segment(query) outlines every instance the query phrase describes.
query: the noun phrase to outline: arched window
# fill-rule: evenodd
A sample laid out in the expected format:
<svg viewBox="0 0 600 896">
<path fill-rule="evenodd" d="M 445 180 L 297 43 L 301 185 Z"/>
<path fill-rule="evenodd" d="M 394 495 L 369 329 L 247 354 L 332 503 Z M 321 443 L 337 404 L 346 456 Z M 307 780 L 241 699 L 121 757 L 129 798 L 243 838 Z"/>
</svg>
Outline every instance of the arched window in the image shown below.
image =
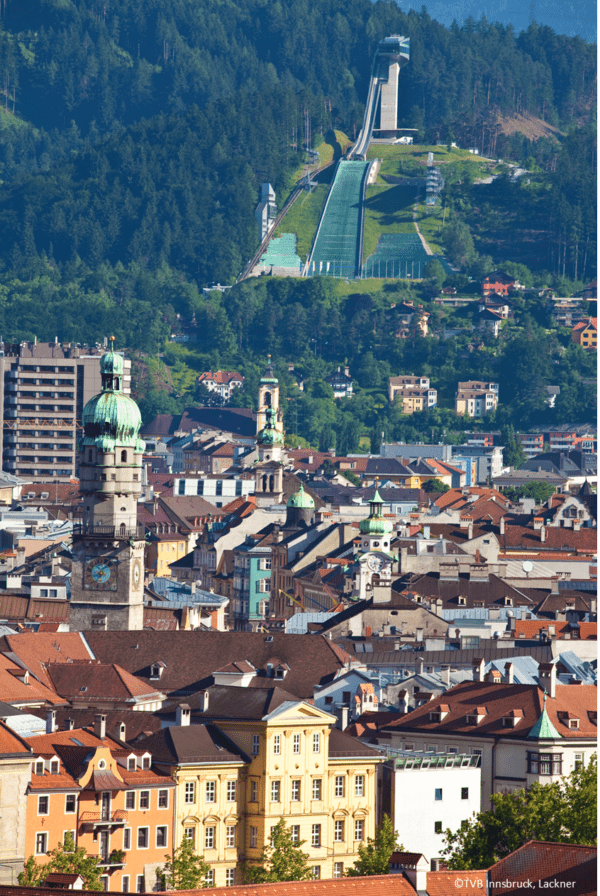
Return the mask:
<svg viewBox="0 0 600 896">
<path fill-rule="evenodd" d="M 269 478 L 269 488 L 270 492 L 273 492 L 274 490 L 274 476 L 272 473 Z"/>
<path fill-rule="evenodd" d="M 124 536 L 126 531 L 126 527 L 125 523 L 122 523 L 120 527 L 121 536 L 122 535 Z"/>
<path fill-rule="evenodd" d="M 92 462 L 93 452 L 92 454 L 92 449 L 89 449 L 88 452 L 88 462 Z"/>
<path fill-rule="evenodd" d="M 265 492 L 267 491 L 268 479 L 267 475 L 265 473 L 262 477 L 262 491 Z"/>
<path fill-rule="evenodd" d="M 126 450 L 122 450 L 121 453 L 121 461 L 122 463 L 126 463 L 127 461 L 127 452 Z"/>
<path fill-rule="evenodd" d="M 268 392 L 265 392 L 264 400 L 265 406 L 270 407 L 272 402 L 272 398 L 271 393 L 267 391 Z"/>
</svg>

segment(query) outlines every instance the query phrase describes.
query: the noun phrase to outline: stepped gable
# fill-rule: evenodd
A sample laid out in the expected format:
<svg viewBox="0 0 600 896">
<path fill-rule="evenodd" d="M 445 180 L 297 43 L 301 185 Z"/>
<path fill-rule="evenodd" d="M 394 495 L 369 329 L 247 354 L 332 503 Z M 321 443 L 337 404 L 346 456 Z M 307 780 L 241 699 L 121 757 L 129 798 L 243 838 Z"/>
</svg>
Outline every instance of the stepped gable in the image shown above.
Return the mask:
<svg viewBox="0 0 600 896">
<path fill-rule="evenodd" d="M 183 631 L 175 632 L 138 631 L 134 632 L 86 632 L 86 638 L 95 655 L 105 663 L 116 663 L 150 684 L 150 668 L 153 663 L 163 660 L 165 667 L 160 683 L 161 691 L 168 694 L 192 694 L 212 683 L 212 673 L 230 662 L 243 658 L 251 662 L 259 671 L 258 675 L 268 681 L 267 665 L 275 654 L 291 668 L 285 679 L 285 688 L 297 698 L 305 699 L 313 696 L 313 684 L 331 680 L 349 657 L 324 638 L 318 637 L 305 638 L 301 636 L 282 633 L 267 634 L 248 632 Z"/>
</svg>

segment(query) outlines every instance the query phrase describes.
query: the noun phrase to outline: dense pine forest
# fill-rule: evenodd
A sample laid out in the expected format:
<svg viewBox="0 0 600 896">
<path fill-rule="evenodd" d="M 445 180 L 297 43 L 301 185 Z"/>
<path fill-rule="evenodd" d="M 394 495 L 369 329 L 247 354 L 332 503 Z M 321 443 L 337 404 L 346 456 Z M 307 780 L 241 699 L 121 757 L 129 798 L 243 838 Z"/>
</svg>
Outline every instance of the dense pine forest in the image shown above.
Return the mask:
<svg viewBox="0 0 600 896">
<path fill-rule="evenodd" d="M 579 38 L 567 38 L 534 24 L 522 33 L 484 19 L 445 28 L 422 11 L 405 13 L 391 0 L 321 0 L 317 10 L 304 0 L 118 0 L 1 0 L 0 13 L 0 330 L 6 337 L 96 341 L 112 330 L 121 344 L 152 358 L 162 351 L 171 331 L 195 323 L 201 340 L 186 357 L 167 350 L 172 388 L 142 396 L 145 415 L 193 400 L 191 372 L 210 363 L 235 365 L 249 374 L 263 353 L 311 367 L 315 382 L 348 357 L 357 369 L 365 353 L 375 357 L 379 372 L 363 373 L 362 388 L 381 389 L 387 373 L 445 366 L 448 380 L 467 369 L 457 347 L 431 339 L 411 350 L 384 341 L 380 324 L 386 297 L 371 295 L 372 310 L 353 314 L 350 299 L 313 284 L 237 286 L 220 299 L 204 297 L 200 288 L 213 282 L 232 283 L 257 244 L 253 212 L 261 182 L 268 179 L 283 198 L 301 162 L 306 119 L 314 137 L 337 127 L 353 138 L 360 126 L 374 49 L 381 37 L 398 32 L 411 37 L 411 61 L 402 73 L 401 125 L 418 129 L 419 142 L 477 144 L 483 153 L 528 165 L 545 177 L 537 211 L 548 234 L 548 249 L 530 273 L 533 283 L 571 290 L 596 274 L 595 183 L 596 47 Z M 481 211 L 467 183 L 448 191 L 448 200 L 460 220 L 453 237 L 472 241 L 463 277 L 478 276 L 485 262 L 502 262 L 480 237 Z M 533 140 L 521 133 L 504 133 L 503 119 L 532 116 L 553 126 L 555 135 Z M 467 366 L 473 376 L 499 376 L 499 358 L 489 351 L 470 356 Z M 507 422 L 524 424 L 543 411 L 539 392 L 536 406 L 510 401 Z M 578 365 L 564 360 L 557 341 L 544 352 L 556 356 L 566 384 Z M 314 441 L 325 425 L 309 426 L 307 409 L 296 428 Z M 531 309 L 528 325 L 542 332 L 547 325 L 542 309 Z M 426 302 L 428 286 L 398 288 Z M 377 429 L 381 415 L 371 410 L 360 423 Z M 331 396 L 323 395 L 330 406 L 328 426 L 339 428 Z M 284 332 L 290 319 L 298 322 L 292 332 Z M 584 378 L 587 361 L 578 362 Z"/>
</svg>

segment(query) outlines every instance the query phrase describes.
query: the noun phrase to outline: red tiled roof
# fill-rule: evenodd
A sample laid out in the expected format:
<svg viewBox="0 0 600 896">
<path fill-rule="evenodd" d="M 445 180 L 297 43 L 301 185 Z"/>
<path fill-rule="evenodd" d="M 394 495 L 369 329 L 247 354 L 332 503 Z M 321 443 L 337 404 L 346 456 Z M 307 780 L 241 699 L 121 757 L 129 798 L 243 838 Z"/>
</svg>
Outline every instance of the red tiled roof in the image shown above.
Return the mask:
<svg viewBox="0 0 600 896">
<path fill-rule="evenodd" d="M 53 663 L 48 665 L 48 672 L 57 693 L 71 702 L 107 700 L 130 701 L 136 697 L 158 697 L 159 693 L 155 688 L 115 664 L 101 664 L 97 662 L 89 661 L 85 663 Z"/>
<path fill-rule="evenodd" d="M 583 846 L 560 843 L 530 841 L 489 868 L 489 878 L 494 887 L 490 888 L 491 892 L 525 892 L 538 896 L 549 893 L 566 892 L 580 896 L 596 896 L 596 866 L 597 848 L 593 846 Z M 534 885 L 525 888 L 526 882 L 530 882 Z"/>
<path fill-rule="evenodd" d="M 26 741 L 19 736 L 0 720 L 0 757 L 12 754 L 25 753 L 29 753 L 29 747 Z"/>
<path fill-rule="evenodd" d="M 238 380 L 244 383 L 244 377 L 240 374 L 234 371 L 223 371 L 219 370 L 214 372 L 208 371 L 204 372 L 198 376 L 198 382 L 201 383 L 207 380 L 211 380 L 218 385 L 227 385 L 233 380 Z"/>
<path fill-rule="evenodd" d="M 37 681 L 33 674 L 28 673 L 29 677 L 28 684 L 20 680 L 24 675 L 26 671 L 3 654 L 0 654 L 0 700 L 4 702 L 19 705 L 25 705 L 29 703 L 38 703 L 62 704 L 66 701 L 59 697 L 52 688 Z"/>
<path fill-rule="evenodd" d="M 70 659 L 75 660 L 88 660 L 93 658 L 80 632 L 57 633 L 25 632 L 17 635 L 8 635 L 0 639 L 0 652 L 5 653 L 10 652 L 15 654 L 34 675 L 47 687 L 52 689 L 52 683 L 45 668 L 46 664 L 53 662 L 66 662 Z"/>
<path fill-rule="evenodd" d="M 462 890 L 466 892 L 485 894 L 487 889 L 487 871 L 462 870 L 462 871 L 427 872 L 427 896 L 450 896 Z"/>
<path fill-rule="evenodd" d="M 597 318 L 591 318 L 586 321 L 582 321 L 576 324 L 572 329 L 573 332 L 586 329 L 590 325 L 597 329 Z"/>
<path fill-rule="evenodd" d="M 501 736 L 525 738 L 540 716 L 543 706 L 543 690 L 538 686 L 466 681 L 452 688 L 388 726 L 387 731 L 416 730 L 426 733 L 440 732 L 487 737 Z M 597 729 L 588 712 L 596 710 L 596 688 L 592 685 L 556 685 L 556 697 L 547 699 L 546 710 L 551 722 L 563 738 L 596 737 Z M 487 708 L 487 715 L 480 724 L 467 723 L 466 717 L 475 715 L 475 708 L 482 705 Z M 506 728 L 502 720 L 514 710 L 521 710 L 522 716 L 513 728 Z M 571 730 L 565 723 L 563 714 L 570 711 L 580 720 L 580 728 Z M 431 721 L 431 715 L 444 703 L 448 704 L 449 712 L 441 722 Z"/>
<path fill-rule="evenodd" d="M 517 619 L 515 622 L 515 637 L 517 638 L 522 635 L 528 639 L 536 638 L 542 630 L 549 634 L 548 627 L 553 625 L 556 636 L 559 637 L 570 631 L 571 628 L 570 623 L 545 619 L 539 620 L 523 620 Z"/>
<path fill-rule="evenodd" d="M 351 896 L 415 896 L 415 891 L 408 881 L 400 874 L 389 875 L 283 882 L 254 885 L 250 884 L 230 887 L 221 887 L 211 888 L 211 896 L 267 896 Z M 15 886 L 0 886 L 0 896 L 40 896 L 40 889 Z M 72 889 L 52 889 L 54 896 L 72 896 Z M 206 896 L 204 889 L 181 891 L 189 896 Z M 122 896 L 119 891 L 109 891 L 109 896 Z M 77 891 L 83 896 L 91 895 L 91 891 Z"/>
</svg>

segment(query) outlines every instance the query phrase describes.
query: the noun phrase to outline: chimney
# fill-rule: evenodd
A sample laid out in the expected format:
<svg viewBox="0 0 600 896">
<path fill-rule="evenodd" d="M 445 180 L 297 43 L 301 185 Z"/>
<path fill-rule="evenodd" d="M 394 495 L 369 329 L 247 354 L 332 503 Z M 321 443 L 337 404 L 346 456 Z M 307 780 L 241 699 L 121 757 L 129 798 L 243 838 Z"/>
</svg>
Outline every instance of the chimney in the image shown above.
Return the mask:
<svg viewBox="0 0 600 896">
<path fill-rule="evenodd" d="M 416 665 L 416 670 L 417 674 L 423 674 L 424 662 L 423 660 L 420 656 L 417 660 Z"/>
<path fill-rule="evenodd" d="M 499 524 L 499 534 L 502 536 L 506 535 L 505 534 L 505 520 L 503 515 L 500 519 Z"/>
<path fill-rule="evenodd" d="M 123 722 L 121 722 L 118 730 L 119 734 L 118 735 L 120 740 L 125 741 L 126 739 L 126 724 Z"/>
<path fill-rule="evenodd" d="M 46 734 L 52 734 L 56 729 L 56 710 L 48 710 L 46 714 Z"/>
<path fill-rule="evenodd" d="M 349 708 L 346 706 L 340 706 L 335 710 L 336 720 L 335 727 L 342 731 L 344 731 L 348 727 L 349 717 Z"/>
<path fill-rule="evenodd" d="M 470 520 L 468 526 L 468 540 L 472 540 L 473 536 L 473 522 L 474 521 Z"/>
<path fill-rule="evenodd" d="M 414 889 L 418 893 L 423 893 L 427 892 L 427 867 L 423 868 L 416 866 L 411 868 L 405 868 L 404 874 Z M 432 860 L 432 866 L 434 861 L 438 860 Z"/>
<path fill-rule="evenodd" d="M 541 517 L 534 517 L 533 522 L 533 527 L 535 531 L 540 530 L 543 526 L 543 518 Z"/>
<path fill-rule="evenodd" d="M 505 670 L 504 683 L 509 684 L 514 684 L 514 664 L 508 661 L 505 665 Z"/>
<path fill-rule="evenodd" d="M 547 527 L 543 526 L 540 529 L 540 541 L 541 543 L 545 543 L 546 539 L 546 528 Z"/>
<path fill-rule="evenodd" d="M 573 520 L 573 527 L 574 531 L 579 531 L 581 528 L 582 519 L 576 518 L 574 519 Z"/>
<path fill-rule="evenodd" d="M 484 681 L 485 666 L 485 662 L 483 658 L 475 658 L 472 663 L 473 673 L 473 681 L 477 681 L 481 682 Z"/>
<path fill-rule="evenodd" d="M 191 719 L 191 712 L 190 708 L 188 704 L 183 703 L 178 705 L 176 709 L 176 725 L 179 727 L 189 726 Z"/>
<path fill-rule="evenodd" d="M 70 731 L 74 730 L 74 720 L 69 718 L 65 720 L 65 729 L 66 731 Z"/>
<path fill-rule="evenodd" d="M 347 377 L 350 377 L 350 371 L 349 366 L 345 366 L 344 368 L 344 372 Z"/>
<path fill-rule="evenodd" d="M 200 712 L 204 713 L 204 712 L 208 711 L 209 703 L 209 692 L 206 690 L 200 694 Z"/>
<path fill-rule="evenodd" d="M 106 715 L 102 714 L 94 714 L 94 733 L 97 738 L 104 740 L 106 736 Z"/>
<path fill-rule="evenodd" d="M 441 672 L 441 679 L 442 683 L 448 687 L 450 686 L 450 667 L 444 667 Z"/>
<path fill-rule="evenodd" d="M 538 676 L 539 687 L 547 692 L 550 697 L 554 699 L 556 696 L 556 665 L 545 663 L 539 665 Z"/>
</svg>

